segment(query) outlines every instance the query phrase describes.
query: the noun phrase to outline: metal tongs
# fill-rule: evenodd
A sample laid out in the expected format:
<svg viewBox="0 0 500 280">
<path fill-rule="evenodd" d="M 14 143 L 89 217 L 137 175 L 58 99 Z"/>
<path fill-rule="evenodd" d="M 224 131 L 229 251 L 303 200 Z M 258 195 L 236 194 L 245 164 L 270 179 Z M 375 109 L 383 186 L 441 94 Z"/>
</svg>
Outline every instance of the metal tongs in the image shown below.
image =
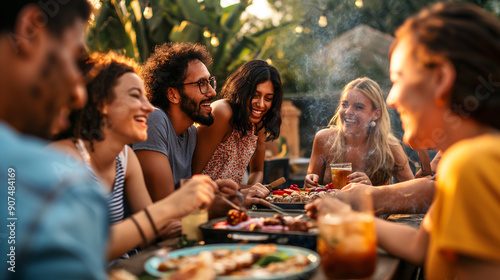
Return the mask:
<svg viewBox="0 0 500 280">
<path fill-rule="evenodd" d="M 269 202 L 263 199 L 259 199 L 259 203 L 265 206 L 282 215 L 283 216 L 288 216 L 289 214 L 284 211 L 284 209 Z"/>
<path fill-rule="evenodd" d="M 239 206 L 234 203 L 230 200 L 225 197 L 226 196 L 220 195 L 220 196 L 222 200 L 232 207 L 243 212 L 247 211 L 245 210 L 243 206 L 243 199 L 244 199 L 242 194 L 238 191 L 236 195 L 240 198 L 240 204 Z"/>
</svg>

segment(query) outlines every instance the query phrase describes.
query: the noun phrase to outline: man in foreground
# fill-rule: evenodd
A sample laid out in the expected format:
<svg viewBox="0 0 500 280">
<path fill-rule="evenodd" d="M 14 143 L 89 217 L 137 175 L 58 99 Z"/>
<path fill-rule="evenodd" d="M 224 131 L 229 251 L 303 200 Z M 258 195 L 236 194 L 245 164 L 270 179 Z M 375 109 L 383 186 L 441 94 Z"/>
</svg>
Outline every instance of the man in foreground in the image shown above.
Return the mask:
<svg viewBox="0 0 500 280">
<path fill-rule="evenodd" d="M 86 93 L 75 62 L 82 48 L 83 33 L 92 9 L 87 0 L 52 1 L 9 0 L 0 11 L 0 107 L 0 182 L 5 186 L 0 194 L 0 200 L 4 202 L 1 214 L 3 223 L 0 238 L 1 269 L 0 279 L 106 279 L 105 258 L 108 222 L 105 200 L 101 187 L 92 179 L 84 168 L 64 155 L 46 148 L 45 140 L 54 132 L 64 129 L 68 122 L 67 117 L 71 109 L 83 106 L 86 100 Z"/>
</svg>

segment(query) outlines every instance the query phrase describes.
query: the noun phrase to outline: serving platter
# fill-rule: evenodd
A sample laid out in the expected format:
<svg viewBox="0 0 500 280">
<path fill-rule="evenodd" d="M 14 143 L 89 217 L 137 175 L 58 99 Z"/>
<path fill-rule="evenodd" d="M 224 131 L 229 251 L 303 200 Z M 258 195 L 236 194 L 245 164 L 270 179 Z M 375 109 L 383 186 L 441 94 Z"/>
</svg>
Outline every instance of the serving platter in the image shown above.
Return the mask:
<svg viewBox="0 0 500 280">
<path fill-rule="evenodd" d="M 315 251 L 316 249 L 317 233 L 302 232 L 294 231 L 269 231 L 261 230 L 251 231 L 243 229 L 226 229 L 214 228 L 214 224 L 227 220 L 225 218 L 217 218 L 209 221 L 199 226 L 206 244 L 221 243 L 237 243 L 241 242 L 258 243 L 273 243 L 283 245 L 289 245 L 301 247 Z M 272 217 L 277 213 L 272 211 L 263 209 L 261 210 L 256 210 L 248 211 L 248 216 L 253 218 L 264 217 Z M 295 217 L 301 215 L 303 215 L 302 219 L 308 219 L 305 215 L 306 212 L 302 210 L 287 210 L 290 216 Z"/>
<path fill-rule="evenodd" d="M 302 270 L 302 271 L 294 273 L 289 273 L 283 272 L 273 275 L 268 275 L 257 278 L 255 276 L 250 278 L 231 276 L 218 276 L 216 280 L 248 280 L 252 279 L 267 280 L 274 280 L 295 279 L 299 280 L 304 279 L 308 279 L 314 272 L 317 268 L 320 262 L 319 255 L 314 251 L 299 247 L 282 245 L 277 245 L 278 252 L 287 254 L 289 256 L 293 256 L 299 254 L 305 255 L 310 262 L 311 263 Z M 255 246 L 259 246 L 256 244 L 211 244 L 213 245 L 208 245 L 186 248 L 181 249 L 169 252 L 165 257 L 160 257 L 156 256 L 151 258 L 145 262 L 144 267 L 145 271 L 151 275 L 160 278 L 167 276 L 171 273 L 165 272 L 158 271 L 158 266 L 167 258 L 177 258 L 183 256 L 196 255 L 204 251 L 212 251 L 216 249 L 228 249 L 232 251 L 237 249 L 242 250 L 247 250 Z"/>
<path fill-rule="evenodd" d="M 305 204 L 306 203 L 272 203 L 275 205 L 281 208 L 288 210 L 304 210 Z M 260 204 L 256 204 L 252 206 L 252 208 L 259 209 L 271 209 L 268 207 Z"/>
</svg>

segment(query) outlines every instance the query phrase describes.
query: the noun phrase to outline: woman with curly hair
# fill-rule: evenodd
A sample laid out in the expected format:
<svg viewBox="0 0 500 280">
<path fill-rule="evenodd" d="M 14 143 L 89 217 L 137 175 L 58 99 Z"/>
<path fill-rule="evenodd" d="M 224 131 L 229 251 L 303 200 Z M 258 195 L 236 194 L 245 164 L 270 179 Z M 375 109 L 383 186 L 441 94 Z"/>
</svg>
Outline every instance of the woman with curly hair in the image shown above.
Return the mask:
<svg viewBox="0 0 500 280">
<path fill-rule="evenodd" d="M 194 152 L 192 169 L 194 174 L 200 173 L 208 175 L 213 179 L 232 179 L 240 184 L 248 165 L 250 164 L 250 171 L 247 184 L 252 185 L 263 182 L 263 169 L 265 154 L 265 142 L 279 137 L 281 121 L 281 107 L 283 96 L 283 90 L 280 76 L 277 69 L 263 60 L 251 60 L 239 67 L 227 80 L 220 95 L 221 99 L 216 101 L 212 104 L 214 120 L 213 124 L 209 126 L 198 126 L 197 131 L 197 144 Z"/>
<path fill-rule="evenodd" d="M 321 184 L 326 184 L 332 181 L 330 163 L 352 163 L 353 172 L 347 178 L 353 183 L 362 183 L 375 186 L 389 184 L 392 177 L 398 182 L 415 178 L 410 168 L 408 159 L 399 141 L 392 135 L 389 114 L 379 85 L 374 81 L 366 77 L 353 80 L 344 87 L 337 110 L 330 122 L 329 127 L 319 131 L 315 137 L 310 162 L 305 180 L 305 187 L 311 187 Z"/>
<path fill-rule="evenodd" d="M 143 81 L 139 78 L 136 64 L 127 58 L 112 53 L 108 54 L 93 54 L 82 67 L 84 73 L 94 77 L 87 86 L 88 102 L 84 108 L 73 114 L 73 138 L 57 141 L 53 144 L 84 164 L 101 184 L 108 195 L 108 207 L 110 216 L 111 230 L 109 259 L 114 259 L 141 245 L 145 246 L 158 238 L 167 237 L 180 231 L 180 218 L 201 207 L 205 207 L 212 202 L 217 185 L 206 176 L 195 177 L 180 190 L 171 195 L 153 204 L 147 190 L 139 162 L 135 154 L 127 144 L 147 140 L 147 128 L 146 121 L 153 108 L 146 97 Z M 132 215 L 126 219 L 125 201 L 128 202 Z"/>
</svg>

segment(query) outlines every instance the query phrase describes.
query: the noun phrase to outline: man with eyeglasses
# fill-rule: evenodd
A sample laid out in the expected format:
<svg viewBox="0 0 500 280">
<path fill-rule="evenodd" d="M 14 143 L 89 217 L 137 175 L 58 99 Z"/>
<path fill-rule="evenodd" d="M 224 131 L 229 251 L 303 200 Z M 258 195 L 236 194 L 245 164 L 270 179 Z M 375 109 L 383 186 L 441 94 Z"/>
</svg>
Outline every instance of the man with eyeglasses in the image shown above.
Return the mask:
<svg viewBox="0 0 500 280">
<path fill-rule="evenodd" d="M 155 51 L 143 66 L 143 71 L 142 75 L 149 100 L 156 107 L 154 112 L 150 114 L 147 121 L 148 129 L 148 139 L 144 142 L 131 144 L 141 163 L 147 186 L 153 201 L 159 200 L 169 195 L 178 187 L 181 179 L 191 177 L 191 166 L 192 158 L 196 144 L 196 130 L 194 122 L 210 126 L 213 122 L 211 103 L 216 95 L 216 77 L 211 77 L 206 65 L 212 64 L 212 59 L 206 47 L 198 44 L 188 43 L 166 43 L 156 47 Z"/>
</svg>

